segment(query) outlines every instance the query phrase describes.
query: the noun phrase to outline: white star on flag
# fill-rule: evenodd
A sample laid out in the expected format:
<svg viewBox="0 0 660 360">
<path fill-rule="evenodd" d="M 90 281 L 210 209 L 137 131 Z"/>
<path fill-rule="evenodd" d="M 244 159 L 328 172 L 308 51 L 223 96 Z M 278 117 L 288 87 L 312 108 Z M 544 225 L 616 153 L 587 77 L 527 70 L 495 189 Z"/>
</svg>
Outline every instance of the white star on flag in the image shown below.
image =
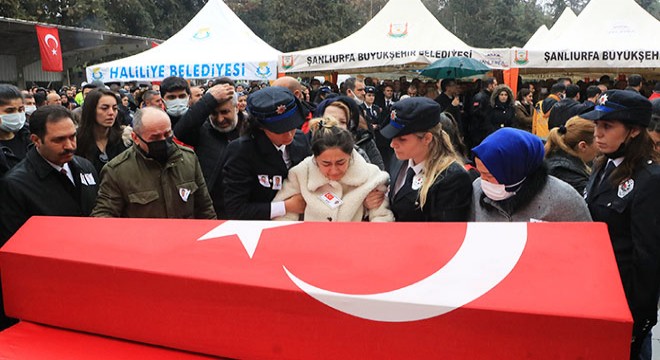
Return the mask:
<svg viewBox="0 0 660 360">
<path fill-rule="evenodd" d="M 57 50 L 56 49 L 52 49 L 52 53 L 53 55 L 57 55 Z"/>
<path fill-rule="evenodd" d="M 304 223 L 297 221 L 242 221 L 228 220 L 210 231 L 198 239 L 196 241 L 201 241 L 228 236 L 233 235 L 237 235 L 242 243 L 249 257 L 252 258 L 258 244 L 262 231 L 266 229 L 294 225 Z"/>
</svg>

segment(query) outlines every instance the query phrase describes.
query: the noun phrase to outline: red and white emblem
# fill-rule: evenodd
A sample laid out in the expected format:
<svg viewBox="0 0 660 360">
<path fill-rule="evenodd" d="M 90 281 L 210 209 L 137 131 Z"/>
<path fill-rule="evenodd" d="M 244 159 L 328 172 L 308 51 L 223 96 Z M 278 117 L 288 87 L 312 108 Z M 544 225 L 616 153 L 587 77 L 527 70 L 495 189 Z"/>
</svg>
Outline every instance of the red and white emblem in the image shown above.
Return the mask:
<svg viewBox="0 0 660 360">
<path fill-rule="evenodd" d="M 276 113 L 279 115 L 284 114 L 282 113 L 286 112 L 286 105 L 279 105 L 276 110 Z"/>
</svg>

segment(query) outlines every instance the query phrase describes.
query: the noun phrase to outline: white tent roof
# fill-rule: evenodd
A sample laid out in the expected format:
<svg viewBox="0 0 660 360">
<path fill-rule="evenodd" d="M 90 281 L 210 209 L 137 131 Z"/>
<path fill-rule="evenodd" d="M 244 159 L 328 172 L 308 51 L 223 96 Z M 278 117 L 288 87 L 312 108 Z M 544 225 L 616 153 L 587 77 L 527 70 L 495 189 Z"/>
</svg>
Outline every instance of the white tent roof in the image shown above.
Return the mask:
<svg viewBox="0 0 660 360">
<path fill-rule="evenodd" d="M 253 33 L 233 12 L 222 0 L 209 0 L 196 16 L 181 30 L 159 46 L 130 57 L 87 67 L 87 81 L 101 80 L 105 82 L 142 80 L 149 81 L 157 81 L 169 76 L 180 76 L 188 79 L 226 76 L 236 79 L 276 79 L 277 56 L 281 53 L 270 46 Z"/>
<path fill-rule="evenodd" d="M 526 48 L 530 49 L 534 47 L 534 44 L 538 43 L 542 43 L 549 31 L 546 25 L 541 25 L 537 30 L 530 38 L 524 46 L 524 48 Z"/>
<path fill-rule="evenodd" d="M 569 29 L 576 23 L 577 17 L 570 7 L 566 7 L 560 16 L 550 29 L 549 28 L 548 39 L 550 40 L 554 37 L 558 37 L 565 33 Z"/>
<path fill-rule="evenodd" d="M 359 69 L 373 68 L 367 71 L 390 69 L 417 64 L 428 64 L 437 58 L 452 56 L 471 56 L 473 49 L 466 44 L 440 24 L 437 20 L 427 9 L 420 0 L 390 0 L 370 21 L 355 33 L 337 42 L 324 46 L 281 55 L 280 70 L 286 72 L 299 72 L 332 71 L 349 72 Z"/>
<path fill-rule="evenodd" d="M 543 48 L 549 40 L 550 42 L 563 34 L 565 30 L 573 26 L 576 21 L 577 17 L 570 7 L 566 7 L 560 16 L 550 29 L 549 29 L 543 24 L 524 46 L 527 49 L 534 49 Z"/>
<path fill-rule="evenodd" d="M 547 38 L 542 47 L 529 49 L 516 50 L 516 62 L 523 68 L 582 68 L 639 69 L 660 68 L 660 41 L 654 40 L 653 36 L 660 33 L 660 22 L 642 8 L 633 0 L 591 0 L 571 26 L 564 29 L 559 36 Z M 522 65 L 520 60 L 527 56 L 527 62 Z"/>
</svg>

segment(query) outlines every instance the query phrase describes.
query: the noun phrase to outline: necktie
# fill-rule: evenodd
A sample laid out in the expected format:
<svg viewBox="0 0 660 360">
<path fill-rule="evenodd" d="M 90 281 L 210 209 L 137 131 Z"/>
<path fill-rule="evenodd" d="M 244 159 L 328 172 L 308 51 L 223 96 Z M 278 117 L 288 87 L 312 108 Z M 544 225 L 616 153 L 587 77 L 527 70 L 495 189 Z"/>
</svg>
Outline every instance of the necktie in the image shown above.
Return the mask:
<svg viewBox="0 0 660 360">
<path fill-rule="evenodd" d="M 290 168 L 292 164 L 290 159 L 284 151 L 285 150 L 278 150 L 279 153 L 285 163 L 285 164 L 288 170 Z"/>
<path fill-rule="evenodd" d="M 411 167 L 409 167 L 406 174 L 407 174 L 406 177 L 404 185 L 404 188 L 411 188 L 412 190 L 413 179 L 416 175 L 416 174 L 413 168 Z"/>
<path fill-rule="evenodd" d="M 609 160 L 607 165 L 602 173 L 601 178 L 599 183 L 599 187 L 603 185 L 603 184 L 609 177 L 616 167 L 616 166 L 613 161 Z"/>
<path fill-rule="evenodd" d="M 61 174 L 67 177 L 69 176 L 66 174 L 68 174 L 66 169 L 62 168 L 61 167 L 60 172 Z"/>
</svg>

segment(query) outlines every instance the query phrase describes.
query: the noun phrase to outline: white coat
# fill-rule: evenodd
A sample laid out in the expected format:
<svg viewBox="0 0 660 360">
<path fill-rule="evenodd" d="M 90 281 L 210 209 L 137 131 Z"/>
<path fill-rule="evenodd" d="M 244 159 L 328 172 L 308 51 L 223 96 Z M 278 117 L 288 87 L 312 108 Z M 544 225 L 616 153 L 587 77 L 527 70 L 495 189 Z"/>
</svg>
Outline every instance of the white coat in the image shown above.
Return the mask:
<svg viewBox="0 0 660 360">
<path fill-rule="evenodd" d="M 372 190 L 377 189 L 385 192 L 389 181 L 389 175 L 375 165 L 367 163 L 354 149 L 351 155 L 351 163 L 341 180 L 337 181 L 330 180 L 325 177 L 314 162 L 312 156 L 306 158 L 296 166 L 290 169 L 282 188 L 277 194 L 273 201 L 282 201 L 296 194 L 301 194 L 306 202 L 306 208 L 304 214 L 304 221 L 362 221 L 366 211 L 369 221 L 378 222 L 394 221 L 393 213 L 389 209 L 389 202 L 386 197 L 380 207 L 368 211 L 363 205 L 364 200 Z M 341 205 L 333 208 L 320 198 L 330 193 L 344 201 Z M 274 220 L 298 220 L 298 214 L 288 213 L 284 216 Z"/>
</svg>

